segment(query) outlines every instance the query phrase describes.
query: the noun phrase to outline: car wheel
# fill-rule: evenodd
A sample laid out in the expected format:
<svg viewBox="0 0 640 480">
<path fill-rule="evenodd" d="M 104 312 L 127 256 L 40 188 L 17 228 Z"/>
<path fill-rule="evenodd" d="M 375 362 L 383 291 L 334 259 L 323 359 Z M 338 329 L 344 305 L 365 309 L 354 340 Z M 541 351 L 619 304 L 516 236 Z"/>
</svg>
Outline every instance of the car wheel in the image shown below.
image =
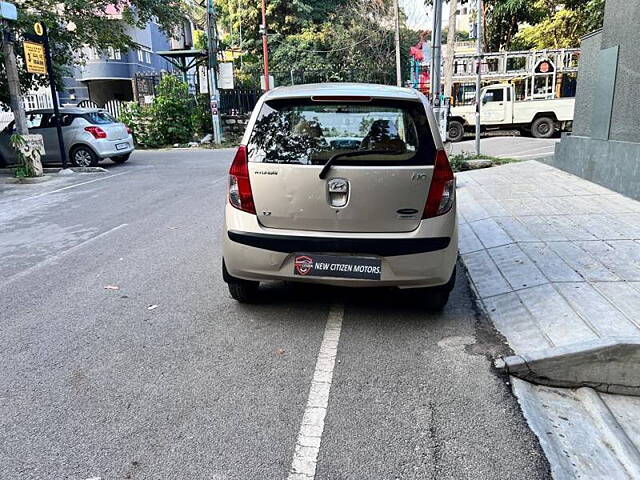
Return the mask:
<svg viewBox="0 0 640 480">
<path fill-rule="evenodd" d="M 130 154 L 125 154 L 127 155 L 117 156 L 111 157 L 111 159 L 114 163 L 119 164 L 125 163 L 129 158 L 130 156 Z"/>
<path fill-rule="evenodd" d="M 455 285 L 456 273 L 456 268 L 455 265 L 450 278 L 447 283 L 441 286 L 420 289 L 415 293 L 419 295 L 419 302 L 424 308 L 430 311 L 442 311 L 448 302 L 450 294 Z"/>
<path fill-rule="evenodd" d="M 447 136 L 450 142 L 458 142 L 462 140 L 464 136 L 464 128 L 461 122 L 453 120 L 448 123 L 447 130 Z"/>
<path fill-rule="evenodd" d="M 99 160 L 97 156 L 92 149 L 86 146 L 78 146 L 73 149 L 71 153 L 71 160 L 74 165 L 78 167 L 94 167 L 98 165 Z"/>
<path fill-rule="evenodd" d="M 542 117 L 535 120 L 532 125 L 531 130 L 534 137 L 539 138 L 548 138 L 552 137 L 555 132 L 555 124 L 553 120 L 546 117 Z"/>
<path fill-rule="evenodd" d="M 241 280 L 237 280 L 228 284 L 228 288 L 232 298 L 241 303 L 257 303 L 259 299 L 259 290 L 258 292 L 259 283 L 257 282 Z"/>
</svg>

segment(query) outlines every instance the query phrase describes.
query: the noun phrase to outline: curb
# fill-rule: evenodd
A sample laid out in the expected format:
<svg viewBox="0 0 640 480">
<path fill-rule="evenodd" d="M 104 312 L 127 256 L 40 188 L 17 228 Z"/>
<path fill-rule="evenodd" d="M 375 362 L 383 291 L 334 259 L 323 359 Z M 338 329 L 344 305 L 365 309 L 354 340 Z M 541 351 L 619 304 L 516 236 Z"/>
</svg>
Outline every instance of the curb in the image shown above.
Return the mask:
<svg viewBox="0 0 640 480">
<path fill-rule="evenodd" d="M 640 340 L 636 337 L 608 337 L 534 352 L 526 355 L 516 355 L 498 359 L 493 363 L 497 369 L 532 383 L 550 386 L 570 388 L 590 387 L 601 392 L 640 396 L 640 371 L 637 367 L 640 363 Z"/>
<path fill-rule="evenodd" d="M 37 184 L 45 182 L 52 179 L 52 176 L 43 176 L 37 177 L 27 177 L 21 178 L 11 177 L 6 179 L 4 183 L 11 184 Z"/>
</svg>

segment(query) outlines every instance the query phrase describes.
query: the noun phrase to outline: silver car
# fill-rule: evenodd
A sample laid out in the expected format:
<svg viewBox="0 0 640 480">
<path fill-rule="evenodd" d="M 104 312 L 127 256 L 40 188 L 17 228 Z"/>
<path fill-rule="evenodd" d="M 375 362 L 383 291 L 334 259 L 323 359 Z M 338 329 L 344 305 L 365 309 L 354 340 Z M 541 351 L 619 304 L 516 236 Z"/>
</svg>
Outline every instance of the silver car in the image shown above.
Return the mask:
<svg viewBox="0 0 640 480">
<path fill-rule="evenodd" d="M 454 175 L 443 147 L 431 109 L 424 95 L 413 89 L 368 84 L 318 84 L 277 88 L 263 95 L 254 110 L 230 169 L 228 201 L 226 206 L 223 241 L 223 275 L 233 298 L 244 303 L 259 300 L 258 282 L 278 280 L 316 283 L 353 287 L 389 286 L 416 290 L 429 308 L 444 308 L 454 283 L 457 254 L 457 229 Z"/>
<path fill-rule="evenodd" d="M 125 163 L 134 149 L 133 140 L 130 129 L 125 125 L 116 121 L 106 110 L 83 108 L 61 108 L 60 112 L 63 137 L 69 163 L 76 166 L 96 166 L 101 160 L 109 158 L 116 163 Z M 60 163 L 61 159 L 55 120 L 52 109 L 42 109 L 27 112 L 27 121 L 29 129 L 29 133 L 42 135 L 44 140 L 45 154 L 42 159 L 42 163 Z M 10 137 L 15 132 L 13 121 L 0 134 L 0 165 L 15 164 L 17 160 L 15 153 L 10 144 Z"/>
</svg>

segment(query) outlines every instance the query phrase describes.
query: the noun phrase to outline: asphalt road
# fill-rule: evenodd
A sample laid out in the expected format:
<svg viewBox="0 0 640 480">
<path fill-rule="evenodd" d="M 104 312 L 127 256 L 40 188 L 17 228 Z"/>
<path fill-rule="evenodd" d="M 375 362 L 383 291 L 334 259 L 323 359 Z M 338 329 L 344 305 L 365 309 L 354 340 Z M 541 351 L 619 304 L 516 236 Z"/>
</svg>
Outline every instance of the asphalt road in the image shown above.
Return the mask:
<svg viewBox="0 0 640 480">
<path fill-rule="evenodd" d="M 531 137 L 521 136 L 519 134 L 511 135 L 498 135 L 492 132 L 491 136 L 484 136 L 481 140 L 481 153 L 484 154 L 504 158 L 513 158 L 521 160 L 529 160 L 552 156 L 554 153 L 555 146 L 561 139 L 556 137 L 548 139 L 539 139 Z M 448 144 L 448 150 L 452 153 L 462 153 L 464 152 L 475 153 L 475 139 L 468 139 L 460 142 Z"/>
<path fill-rule="evenodd" d="M 108 167 L 110 173 L 73 175 L 38 185 L 0 186 L 0 473 L 2 479 L 285 479 L 289 472 L 330 307 L 345 306 L 315 479 L 549 479 L 548 466 L 504 380 L 493 373 L 488 356 L 504 350 L 504 342 L 476 315 L 466 278 L 460 274 L 448 308 L 441 315 L 427 314 L 395 293 L 274 285 L 267 288 L 264 305 L 242 306 L 230 299 L 222 279 L 219 241 L 230 151 L 174 150 L 136 153 L 128 164 Z"/>
</svg>

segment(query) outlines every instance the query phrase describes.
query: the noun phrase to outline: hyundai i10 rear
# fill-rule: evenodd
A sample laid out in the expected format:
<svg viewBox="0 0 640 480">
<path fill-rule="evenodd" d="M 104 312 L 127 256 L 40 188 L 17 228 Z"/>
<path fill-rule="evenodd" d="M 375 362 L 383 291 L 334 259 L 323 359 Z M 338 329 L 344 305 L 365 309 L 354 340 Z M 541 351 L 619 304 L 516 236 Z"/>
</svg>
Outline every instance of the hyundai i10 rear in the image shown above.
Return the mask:
<svg viewBox="0 0 640 480">
<path fill-rule="evenodd" d="M 275 89 L 264 95 L 257 104 L 230 168 L 223 243 L 223 275 L 233 298 L 244 303 L 259 300 L 259 283 L 269 281 L 292 281 L 352 287 L 394 287 L 416 289 L 430 307 L 441 308 L 445 305 L 454 282 L 457 253 L 457 226 L 455 206 L 455 180 L 428 104 L 424 96 L 416 90 L 387 86 L 356 84 L 319 84 Z"/>
</svg>

